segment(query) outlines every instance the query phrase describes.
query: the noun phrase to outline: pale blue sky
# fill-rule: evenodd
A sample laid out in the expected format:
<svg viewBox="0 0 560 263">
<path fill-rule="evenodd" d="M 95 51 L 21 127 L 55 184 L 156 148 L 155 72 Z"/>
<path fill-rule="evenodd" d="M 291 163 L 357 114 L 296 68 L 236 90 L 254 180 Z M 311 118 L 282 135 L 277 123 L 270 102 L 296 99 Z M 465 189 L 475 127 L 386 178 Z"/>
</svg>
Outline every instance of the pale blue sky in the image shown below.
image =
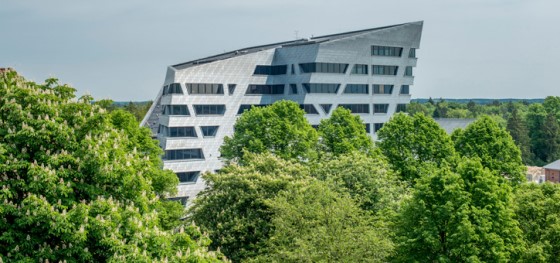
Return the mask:
<svg viewBox="0 0 560 263">
<path fill-rule="evenodd" d="M 89 1 L 35 0 L 15 1 L 0 0 L 0 67 L 12 66 L 27 78 L 38 81 L 54 76 L 78 89 L 79 94 L 90 93 L 97 99 L 108 98 L 120 101 L 153 99 L 164 79 L 166 66 L 244 47 L 295 39 L 295 30 L 300 38 L 369 28 L 407 22 L 424 20 L 424 29 L 415 77 L 415 84 L 411 89 L 413 97 L 482 98 L 540 98 L 550 95 L 560 96 L 560 85 L 557 80 L 560 75 L 560 0 L 387 0 L 383 1 L 363 0 L 218 0 L 114 1 L 105 0 Z"/>
</svg>

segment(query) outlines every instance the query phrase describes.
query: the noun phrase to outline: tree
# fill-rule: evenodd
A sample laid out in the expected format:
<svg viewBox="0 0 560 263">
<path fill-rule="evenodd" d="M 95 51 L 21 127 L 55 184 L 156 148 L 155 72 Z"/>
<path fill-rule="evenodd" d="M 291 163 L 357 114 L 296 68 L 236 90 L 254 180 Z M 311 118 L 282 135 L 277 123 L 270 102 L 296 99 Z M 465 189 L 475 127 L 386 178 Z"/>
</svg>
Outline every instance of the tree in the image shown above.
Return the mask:
<svg viewBox="0 0 560 263">
<path fill-rule="evenodd" d="M 315 146 L 317 143 L 317 133 L 308 122 L 298 104 L 290 101 L 279 101 L 267 107 L 254 107 L 240 116 L 234 127 L 235 131 L 232 137 L 225 137 L 224 142 L 220 150 L 222 157 L 228 160 L 234 160 L 243 161 L 245 152 L 258 153 L 270 152 L 284 159 L 306 159 L 313 155 Z"/>
<path fill-rule="evenodd" d="M 544 101 L 543 104 L 543 105 L 545 109 L 548 114 L 551 114 L 556 117 L 560 122 L 560 97 L 556 96 L 547 96 Z"/>
<path fill-rule="evenodd" d="M 523 244 L 521 237 L 521 232 L 515 219 L 511 205 L 511 188 L 506 184 L 499 183 L 499 178 L 486 169 L 476 160 L 470 160 L 463 158 L 454 172 L 444 164 L 439 169 L 432 165 L 424 168 L 422 176 L 414 187 L 412 197 L 406 200 L 396 223 L 396 262 L 499 262 L 514 261 L 521 255 Z"/>
<path fill-rule="evenodd" d="M 480 158 L 483 166 L 498 174 L 507 178 L 514 184 L 518 184 L 526 180 L 525 175 L 526 169 L 521 158 L 521 153 L 509 133 L 503 128 L 499 127 L 497 123 L 487 116 L 482 116 L 474 122 L 469 125 L 464 131 L 455 133 L 454 137 L 455 147 L 456 151 L 462 156 L 471 158 L 476 157 Z"/>
<path fill-rule="evenodd" d="M 368 154 L 373 153 L 373 142 L 369 135 L 365 131 L 364 125 L 360 117 L 351 114 L 351 111 L 342 107 L 338 107 L 333 112 L 330 118 L 321 120 L 318 130 L 320 138 L 320 149 L 325 152 L 330 153 L 336 156 L 354 151 L 359 151 Z"/>
<path fill-rule="evenodd" d="M 278 196 L 279 192 L 287 189 L 291 184 L 305 183 L 306 178 L 309 178 L 309 169 L 301 164 L 291 161 L 283 160 L 269 153 L 260 154 L 246 153 L 246 161 L 243 166 L 232 164 L 224 167 L 219 173 L 202 175 L 209 187 L 200 193 L 195 200 L 190 212 L 190 217 L 203 232 L 207 233 L 212 241 L 211 248 L 221 250 L 227 257 L 236 262 L 255 257 L 258 250 L 264 246 L 272 231 L 271 219 L 274 213 L 269 202 Z"/>
<path fill-rule="evenodd" d="M 432 119 L 421 114 L 415 114 L 413 117 L 398 113 L 394 115 L 378 132 L 378 137 L 380 141 L 378 145 L 382 152 L 387 158 L 392 168 L 399 174 L 400 178 L 411 183 L 419 176 L 419 171 L 422 166 L 429 163 L 441 164 L 444 159 L 451 163 L 455 156 L 455 152 L 452 141 L 445 131 Z"/>
<path fill-rule="evenodd" d="M 558 121 L 548 115 L 544 107 L 540 104 L 533 104 L 529 107 L 529 111 L 527 114 L 527 120 L 531 141 L 531 150 L 535 157 L 535 164 L 539 165 L 543 165 L 554 159 L 554 155 L 558 150 L 557 146 L 558 134 L 556 131 L 558 126 Z"/>
<path fill-rule="evenodd" d="M 133 261 L 143 262 L 168 260 L 175 261 L 217 262 L 216 254 L 205 251 L 209 241 L 195 227 L 181 224 L 179 219 L 183 214 L 183 207 L 175 203 L 166 203 L 164 196 L 172 194 L 178 181 L 172 172 L 160 169 L 162 161 L 157 157 L 162 153 L 146 130 L 140 130 L 138 123 L 128 123 L 135 118 L 122 112 L 110 114 L 100 107 L 91 103 L 92 97 L 85 96 L 75 102 L 73 88 L 65 85 L 59 85 L 55 79 L 48 79 L 44 85 L 26 81 L 14 71 L 0 73 L 0 254 L 1 260 L 26 262 L 37 261 L 108 262 Z"/>
<path fill-rule="evenodd" d="M 516 190 L 514 201 L 516 213 L 523 233 L 524 238 L 528 247 L 523 259 L 526 262 L 560 262 L 560 242 L 557 241 L 560 234 L 560 204 L 558 201 L 560 198 L 560 185 L 548 183 L 542 184 L 526 183 Z"/>
<path fill-rule="evenodd" d="M 524 119 L 520 117 L 517 110 L 513 109 L 512 113 L 507 123 L 507 129 L 521 152 L 522 161 L 526 164 L 531 163 L 532 159 L 532 154 L 530 148 L 530 143 L 529 132 L 526 124 Z"/>
<path fill-rule="evenodd" d="M 272 217 L 273 233 L 256 261 L 261 262 L 386 262 L 392 250 L 392 243 L 388 236 L 388 230 L 375 225 L 375 221 L 355 205 L 353 201 L 348 195 L 335 192 L 319 180 L 306 185 L 290 188 L 282 192 L 270 202 L 275 215 Z"/>
</svg>

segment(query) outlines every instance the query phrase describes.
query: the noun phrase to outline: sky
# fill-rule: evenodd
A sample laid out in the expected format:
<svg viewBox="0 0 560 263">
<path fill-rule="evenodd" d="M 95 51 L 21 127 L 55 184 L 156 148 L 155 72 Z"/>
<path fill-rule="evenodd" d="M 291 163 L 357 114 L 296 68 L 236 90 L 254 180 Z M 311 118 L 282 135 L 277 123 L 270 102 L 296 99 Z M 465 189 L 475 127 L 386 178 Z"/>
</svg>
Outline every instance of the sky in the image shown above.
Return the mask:
<svg viewBox="0 0 560 263">
<path fill-rule="evenodd" d="M 13 67 L 27 79 L 42 82 L 51 76 L 78 89 L 78 95 L 89 94 L 98 99 L 112 99 L 116 101 L 142 101 L 154 99 L 164 80 L 167 66 L 241 48 L 302 38 L 370 28 L 415 21 L 425 21 L 420 48 L 417 52 L 418 64 L 414 72 L 415 82 L 411 88 L 412 98 L 543 98 L 547 96 L 560 96 L 560 14 L 560 1 L 556 0 L 323 0 L 123 0 L 70 1 L 66 0 L 31 0 L 21 1 L 0 0 L 0 67 Z"/>
</svg>

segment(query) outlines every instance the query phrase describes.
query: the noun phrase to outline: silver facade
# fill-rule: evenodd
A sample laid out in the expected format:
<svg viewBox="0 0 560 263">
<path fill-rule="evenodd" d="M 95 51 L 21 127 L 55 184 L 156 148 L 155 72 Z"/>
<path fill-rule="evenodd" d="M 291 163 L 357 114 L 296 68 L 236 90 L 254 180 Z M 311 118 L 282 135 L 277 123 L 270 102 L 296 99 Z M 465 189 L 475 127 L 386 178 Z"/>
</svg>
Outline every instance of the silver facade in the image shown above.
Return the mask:
<svg viewBox="0 0 560 263">
<path fill-rule="evenodd" d="M 312 125 L 318 125 L 321 119 L 328 117 L 335 107 L 344 104 L 366 104 L 368 113 L 358 113 L 366 125 L 370 126 L 369 130 L 370 136 L 375 137 L 375 127 L 387 121 L 397 110 L 397 105 L 410 103 L 409 91 L 401 94 L 401 86 L 406 85 L 412 89 L 414 76 L 406 76 L 417 64 L 415 50 L 419 48 L 423 22 L 413 22 L 404 24 L 305 39 L 249 48 L 168 67 L 164 83 L 141 125 L 150 127 L 160 142 L 162 149 L 171 154 L 172 150 L 191 149 L 201 149 L 202 157 L 198 153 L 188 159 L 170 160 L 164 157 L 164 168 L 172 170 L 177 173 L 214 171 L 222 167 L 219 150 L 225 136 L 231 136 L 241 105 L 265 105 L 280 100 L 291 100 L 303 104 L 313 105 L 317 113 L 305 115 Z M 178 196 L 193 197 L 205 187 L 205 183 L 200 176 L 193 174 L 181 174 L 189 177 L 190 182 L 181 183 L 178 188 Z M 305 73 L 301 63 L 331 63 L 348 64 L 343 73 Z M 249 86 L 258 84 L 284 85 L 283 94 L 265 95 L 246 94 Z M 223 94 L 189 94 L 187 85 L 198 83 L 213 84 L 221 84 Z M 257 65 L 286 65 L 286 74 L 272 75 L 264 75 L 254 74 Z M 336 93 L 311 93 L 308 84 L 321 83 L 340 84 Z M 195 110 L 195 105 L 225 105 L 224 114 L 201 114 Z M 373 75 L 373 65 L 390 66 L 397 66 L 395 75 Z M 344 93 L 348 84 L 367 84 L 369 90 L 368 94 L 352 93 Z M 186 105 L 189 116 L 174 115 L 164 109 L 169 105 Z M 398 55 L 374 55 L 373 47 L 394 47 L 400 50 Z M 393 85 L 391 94 L 374 94 L 374 85 Z M 202 127 L 219 126 L 216 135 L 204 137 Z M 354 65 L 367 65 L 367 74 L 352 74 Z M 164 89 L 168 89 L 173 83 L 183 94 L 164 94 Z M 191 128 L 187 131 L 191 137 L 176 137 L 186 134 L 174 127 L 194 127 L 195 137 Z M 389 105 L 385 113 L 374 113 L 374 107 L 383 111 L 384 106 L 373 105 Z M 235 85 L 235 90 L 230 94 L 227 85 Z M 325 111 L 321 104 L 331 105 L 329 112 Z M 169 131 L 173 127 L 175 133 L 171 138 Z"/>
</svg>

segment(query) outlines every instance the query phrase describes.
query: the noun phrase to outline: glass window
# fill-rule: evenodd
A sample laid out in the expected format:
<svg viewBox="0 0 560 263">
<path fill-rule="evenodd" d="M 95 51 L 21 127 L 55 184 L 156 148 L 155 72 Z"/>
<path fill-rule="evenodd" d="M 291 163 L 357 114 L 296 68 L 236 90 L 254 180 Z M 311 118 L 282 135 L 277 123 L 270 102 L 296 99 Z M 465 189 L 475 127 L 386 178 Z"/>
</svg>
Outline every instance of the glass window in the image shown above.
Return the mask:
<svg viewBox="0 0 560 263">
<path fill-rule="evenodd" d="M 392 94 L 393 89 L 394 85 L 387 85 L 373 84 L 374 94 Z"/>
<path fill-rule="evenodd" d="M 374 65 L 372 66 L 373 70 L 373 75 L 397 75 L 398 67 L 399 66 L 380 65 Z"/>
<path fill-rule="evenodd" d="M 286 74 L 287 70 L 287 65 L 257 65 L 253 74 L 256 75 L 281 75 Z"/>
<path fill-rule="evenodd" d="M 363 74 L 367 75 L 368 74 L 368 70 L 369 66 L 365 64 L 355 64 L 353 68 L 352 69 L 351 74 Z"/>
<path fill-rule="evenodd" d="M 257 94 L 261 95 L 265 94 L 272 95 L 284 94 L 284 84 L 268 85 L 260 85 L 252 84 L 248 86 L 246 93 L 247 94 Z"/>
<path fill-rule="evenodd" d="M 404 94 L 410 94 L 409 91 L 409 85 L 402 85 L 400 90 L 400 94 L 406 95 Z"/>
<path fill-rule="evenodd" d="M 370 113 L 369 104 L 339 104 L 339 107 L 342 107 L 348 109 L 353 113 Z"/>
<path fill-rule="evenodd" d="M 237 113 L 238 115 L 241 114 L 246 111 L 251 109 L 253 107 L 263 107 L 270 106 L 267 104 L 262 104 L 258 105 L 252 104 L 241 104 L 239 108 Z"/>
<path fill-rule="evenodd" d="M 304 83 L 303 86 L 307 93 L 330 93 L 335 94 L 337 93 L 340 86 L 340 84 L 322 83 Z"/>
<path fill-rule="evenodd" d="M 347 84 L 345 88 L 344 93 L 359 94 L 369 94 L 369 85 L 367 84 Z"/>
<path fill-rule="evenodd" d="M 374 132 L 376 132 L 380 130 L 383 126 L 384 123 L 374 123 Z"/>
<path fill-rule="evenodd" d="M 306 114 L 319 114 L 318 112 L 314 106 L 315 105 L 309 104 L 302 104 L 301 103 L 300 108 L 304 110 Z"/>
<path fill-rule="evenodd" d="M 168 160 L 178 160 L 199 159 L 204 159 L 204 155 L 202 151 L 202 149 L 198 148 L 196 149 L 188 149 L 170 150 L 166 150 L 165 153 L 165 159 Z"/>
<path fill-rule="evenodd" d="M 168 127 L 166 136 L 171 137 L 197 137 L 194 127 Z"/>
<path fill-rule="evenodd" d="M 397 104 L 396 110 L 397 114 L 399 112 L 406 112 L 406 108 L 407 104 Z"/>
<path fill-rule="evenodd" d="M 374 46 L 376 45 L 372 46 L 372 55 L 377 56 L 388 56 L 399 57 L 403 54 L 402 53 L 403 48 L 401 47 L 380 46 Z"/>
<path fill-rule="evenodd" d="M 374 113 L 387 113 L 388 111 L 389 104 L 373 104 L 374 109 Z"/>
<path fill-rule="evenodd" d="M 199 176 L 200 172 L 199 171 L 195 171 L 193 172 L 180 172 L 176 173 L 179 179 L 179 182 L 182 183 L 195 183 L 197 180 Z"/>
<path fill-rule="evenodd" d="M 298 94 L 297 88 L 297 84 L 290 84 L 291 92 L 293 94 Z"/>
<path fill-rule="evenodd" d="M 171 201 L 176 201 L 181 203 L 183 205 L 181 206 L 186 206 L 188 201 L 188 197 L 184 196 L 186 197 L 177 197 L 169 198 L 166 200 Z"/>
<path fill-rule="evenodd" d="M 332 104 L 320 104 L 320 105 L 323 109 L 326 114 L 329 114 Z"/>
<path fill-rule="evenodd" d="M 201 126 L 202 134 L 203 132 L 203 137 L 215 137 L 217 133 L 219 126 Z"/>
<path fill-rule="evenodd" d="M 229 95 L 233 95 L 235 91 L 236 87 L 236 84 L 228 84 L 228 91 Z"/>
<path fill-rule="evenodd" d="M 412 76 L 413 74 L 413 70 L 412 66 L 407 66 L 405 69 L 405 76 Z"/>
<path fill-rule="evenodd" d="M 304 73 L 337 73 L 342 74 L 346 73 L 347 68 L 349 64 L 335 63 L 323 63 L 318 62 L 314 63 L 303 63 L 299 64 L 301 72 Z"/>
<path fill-rule="evenodd" d="M 187 90 L 189 94 L 193 95 L 200 94 L 224 94 L 223 84 L 198 83 L 186 83 Z"/>
<path fill-rule="evenodd" d="M 196 115 L 224 115 L 225 111 L 225 105 L 194 105 L 194 108 Z"/>
<path fill-rule="evenodd" d="M 180 115 L 189 116 L 190 114 L 187 105 L 165 105 L 163 108 L 163 115 Z"/>
<path fill-rule="evenodd" d="M 363 125 L 365 125 L 366 134 L 367 132 L 369 134 L 370 133 L 370 129 L 371 125 L 368 123 Z"/>
<path fill-rule="evenodd" d="M 173 83 L 167 86 L 164 86 L 163 95 L 172 94 L 183 94 L 183 91 L 180 84 L 178 83 Z"/>
<path fill-rule="evenodd" d="M 414 48 L 410 48 L 409 53 L 409 58 L 416 58 L 416 49 Z"/>
</svg>

